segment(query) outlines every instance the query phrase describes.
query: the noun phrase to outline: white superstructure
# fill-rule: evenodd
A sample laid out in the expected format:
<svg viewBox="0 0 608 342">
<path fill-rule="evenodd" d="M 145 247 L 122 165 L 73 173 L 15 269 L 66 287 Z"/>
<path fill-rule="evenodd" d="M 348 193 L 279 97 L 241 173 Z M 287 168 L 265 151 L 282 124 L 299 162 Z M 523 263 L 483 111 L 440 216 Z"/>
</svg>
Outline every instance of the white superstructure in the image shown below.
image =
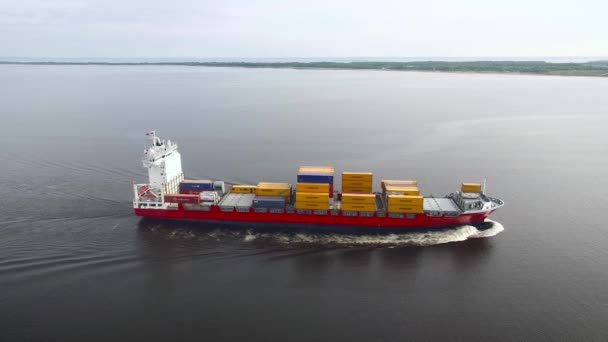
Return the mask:
<svg viewBox="0 0 608 342">
<path fill-rule="evenodd" d="M 178 150 L 178 145 L 170 140 L 165 141 L 156 136 L 156 132 L 152 131 L 147 133 L 149 143 L 144 151 L 144 155 L 142 159 L 143 166 L 148 169 L 148 174 L 149 180 L 148 184 L 134 184 L 134 207 L 138 207 L 144 205 L 148 207 L 164 208 L 168 205 L 162 201 L 165 194 L 179 193 L 179 184 L 184 178 L 181 163 L 181 156 Z"/>
</svg>

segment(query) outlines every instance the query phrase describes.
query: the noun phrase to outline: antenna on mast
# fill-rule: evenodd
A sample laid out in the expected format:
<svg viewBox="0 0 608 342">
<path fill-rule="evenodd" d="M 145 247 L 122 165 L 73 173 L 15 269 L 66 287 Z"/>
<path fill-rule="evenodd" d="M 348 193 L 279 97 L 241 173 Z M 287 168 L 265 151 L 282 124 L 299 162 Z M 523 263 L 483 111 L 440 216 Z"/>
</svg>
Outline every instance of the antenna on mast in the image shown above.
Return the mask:
<svg viewBox="0 0 608 342">
<path fill-rule="evenodd" d="M 152 144 L 150 145 L 155 146 L 162 146 L 162 142 L 161 141 L 156 135 L 156 130 L 151 130 L 146 133 L 146 136 L 148 136 Z"/>
<path fill-rule="evenodd" d="M 486 180 L 487 180 L 485 176 L 484 175 L 483 184 L 482 194 L 485 195 L 486 195 Z"/>
</svg>

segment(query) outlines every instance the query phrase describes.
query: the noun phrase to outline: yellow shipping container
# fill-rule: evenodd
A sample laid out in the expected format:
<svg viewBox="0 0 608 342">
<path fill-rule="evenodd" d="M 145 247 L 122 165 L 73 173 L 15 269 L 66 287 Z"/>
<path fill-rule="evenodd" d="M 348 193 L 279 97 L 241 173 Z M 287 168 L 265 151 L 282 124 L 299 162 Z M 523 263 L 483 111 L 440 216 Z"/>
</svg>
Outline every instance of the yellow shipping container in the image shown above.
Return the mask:
<svg viewBox="0 0 608 342">
<path fill-rule="evenodd" d="M 420 192 L 418 188 L 416 187 L 405 187 L 387 186 L 386 188 L 386 192 L 390 195 L 392 194 L 395 195 L 419 196 Z"/>
<path fill-rule="evenodd" d="M 343 180 L 342 183 L 342 187 L 350 188 L 353 187 L 361 187 L 368 188 L 366 187 L 372 188 L 372 181 L 350 180 Z"/>
<path fill-rule="evenodd" d="M 257 188 L 256 186 L 252 185 L 233 185 L 231 188 L 231 192 L 234 193 L 255 193 Z"/>
<path fill-rule="evenodd" d="M 372 193 L 372 189 L 371 188 L 353 187 L 343 188 L 345 187 L 342 188 L 342 193 L 345 194 L 353 193 L 354 194 L 368 194 Z"/>
<path fill-rule="evenodd" d="M 392 191 L 387 191 L 387 194 L 390 196 L 394 195 L 407 196 L 420 196 L 420 191 L 417 189 L 413 189 L 409 188 L 411 189 L 399 189 L 399 191 L 395 191 L 391 190 Z"/>
<path fill-rule="evenodd" d="M 401 205 L 411 205 L 422 206 L 424 202 L 424 198 L 421 196 L 396 195 L 389 195 L 388 198 L 388 204 L 389 206 L 398 204 Z"/>
<path fill-rule="evenodd" d="M 423 203 L 394 203 L 396 202 L 390 203 L 389 201 L 388 206 L 388 208 L 395 207 L 416 207 L 421 208 L 423 207 Z"/>
<path fill-rule="evenodd" d="M 396 202 L 389 200 L 388 203 L 388 207 L 408 206 L 419 207 L 423 207 L 423 201 L 421 202 L 413 202 L 409 203 L 403 202 Z"/>
<path fill-rule="evenodd" d="M 321 210 L 325 210 L 329 209 L 329 203 L 311 202 L 301 202 L 297 201 L 295 205 L 296 209 L 300 209 Z"/>
<path fill-rule="evenodd" d="M 413 180 L 381 180 L 381 186 L 383 190 L 386 190 L 387 185 L 388 186 L 392 186 L 411 187 L 418 187 L 418 185 L 417 181 Z"/>
<path fill-rule="evenodd" d="M 479 183 L 462 183 L 462 192 L 468 192 L 477 193 L 481 193 L 481 184 Z"/>
<path fill-rule="evenodd" d="M 346 203 L 342 202 L 341 209 L 347 211 L 367 211 L 371 212 L 372 211 L 376 211 L 376 204 L 358 203 Z"/>
<path fill-rule="evenodd" d="M 417 186 L 418 184 L 416 180 L 381 180 L 381 184 L 382 183 L 386 185 L 392 185 L 396 186 L 400 185 L 405 186 Z"/>
<path fill-rule="evenodd" d="M 261 196 L 273 196 L 290 197 L 291 193 L 290 189 L 270 188 L 259 188 L 259 186 L 256 190 L 256 195 Z"/>
<path fill-rule="evenodd" d="M 396 206 L 389 206 L 388 208 L 388 212 L 391 213 L 423 213 L 423 207 L 421 206 L 414 206 L 398 205 Z"/>
<path fill-rule="evenodd" d="M 372 194 L 373 192 L 371 188 L 367 187 L 348 187 L 346 188 L 342 188 L 342 193 L 346 193 L 365 194 Z"/>
<path fill-rule="evenodd" d="M 291 184 L 287 183 L 269 182 L 259 182 L 257 186 L 259 188 L 263 188 L 282 189 L 287 189 L 291 188 Z"/>
<path fill-rule="evenodd" d="M 322 193 L 329 193 L 330 187 L 330 185 L 326 183 L 297 183 L 297 188 L 295 189 L 299 192 L 303 192 Z"/>
<path fill-rule="evenodd" d="M 298 171 L 299 172 L 324 172 L 335 173 L 335 168 L 330 166 L 301 166 Z"/>
<path fill-rule="evenodd" d="M 420 191 L 416 190 L 409 190 L 405 191 L 392 191 L 388 192 L 388 195 L 395 195 L 412 196 L 419 196 L 421 195 Z"/>
<path fill-rule="evenodd" d="M 386 191 L 405 191 L 414 190 L 418 190 L 420 189 L 416 186 L 394 186 L 390 185 L 392 186 L 386 186 Z"/>
<path fill-rule="evenodd" d="M 344 181 L 348 180 L 351 181 L 365 181 L 372 182 L 373 180 L 373 173 L 369 172 L 343 172 L 342 175 L 342 180 Z"/>
<path fill-rule="evenodd" d="M 348 194 L 343 194 L 342 197 L 342 203 L 348 203 L 369 204 L 374 204 L 375 206 L 376 200 L 376 195 L 372 194 L 355 194 L 352 193 Z"/>
<path fill-rule="evenodd" d="M 296 202 L 312 202 L 325 203 L 329 203 L 329 193 L 313 193 L 299 192 L 300 191 L 296 192 Z"/>
</svg>

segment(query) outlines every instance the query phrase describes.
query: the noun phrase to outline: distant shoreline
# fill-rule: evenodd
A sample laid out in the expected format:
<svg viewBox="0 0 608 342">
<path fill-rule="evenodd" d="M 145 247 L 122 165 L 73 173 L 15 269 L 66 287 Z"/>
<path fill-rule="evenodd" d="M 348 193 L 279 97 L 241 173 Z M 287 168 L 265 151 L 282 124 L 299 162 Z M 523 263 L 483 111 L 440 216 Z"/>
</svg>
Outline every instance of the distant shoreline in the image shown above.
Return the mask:
<svg viewBox="0 0 608 342">
<path fill-rule="evenodd" d="M 608 77 L 608 61 L 596 61 L 580 63 L 552 63 L 541 61 L 482 61 L 460 62 L 431 61 L 419 62 L 34 62 L 0 61 L 0 65 L 91 65 L 114 66 L 194 66 L 217 67 L 263 68 L 286 69 L 337 70 L 369 70 L 392 71 L 440 72 L 459 73 L 525 74 L 532 75 L 577 76 Z"/>
</svg>

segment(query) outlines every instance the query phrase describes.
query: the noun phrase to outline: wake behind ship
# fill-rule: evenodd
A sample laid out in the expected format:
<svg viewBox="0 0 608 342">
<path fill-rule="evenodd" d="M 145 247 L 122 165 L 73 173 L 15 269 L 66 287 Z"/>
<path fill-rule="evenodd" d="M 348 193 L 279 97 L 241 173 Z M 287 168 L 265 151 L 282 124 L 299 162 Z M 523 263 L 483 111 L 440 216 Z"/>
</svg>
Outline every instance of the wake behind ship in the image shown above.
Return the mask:
<svg viewBox="0 0 608 342">
<path fill-rule="evenodd" d="M 295 189 L 290 183 L 261 182 L 256 185 L 240 184 L 229 186 L 222 181 L 185 179 L 182 171 L 181 156 L 176 143 L 159 139 L 154 130 L 147 134 L 150 144 L 144 151 L 143 166 L 148 169 L 149 181 L 145 184 L 133 184 L 134 196 L 133 207 L 136 215 L 161 219 L 200 220 L 212 223 L 242 224 L 248 226 L 255 224 L 266 227 L 295 228 L 326 230 L 388 232 L 438 228 L 468 224 L 483 228 L 486 218 L 505 203 L 501 199 L 486 196 L 484 183 L 463 183 L 460 191 L 453 192 L 443 197 L 423 197 L 416 180 L 384 180 L 380 182 L 382 192 L 373 192 L 373 174 L 369 172 L 342 172 L 341 187 L 338 191 L 334 187 L 335 168 L 327 166 L 304 166 L 299 168 Z"/>
</svg>

